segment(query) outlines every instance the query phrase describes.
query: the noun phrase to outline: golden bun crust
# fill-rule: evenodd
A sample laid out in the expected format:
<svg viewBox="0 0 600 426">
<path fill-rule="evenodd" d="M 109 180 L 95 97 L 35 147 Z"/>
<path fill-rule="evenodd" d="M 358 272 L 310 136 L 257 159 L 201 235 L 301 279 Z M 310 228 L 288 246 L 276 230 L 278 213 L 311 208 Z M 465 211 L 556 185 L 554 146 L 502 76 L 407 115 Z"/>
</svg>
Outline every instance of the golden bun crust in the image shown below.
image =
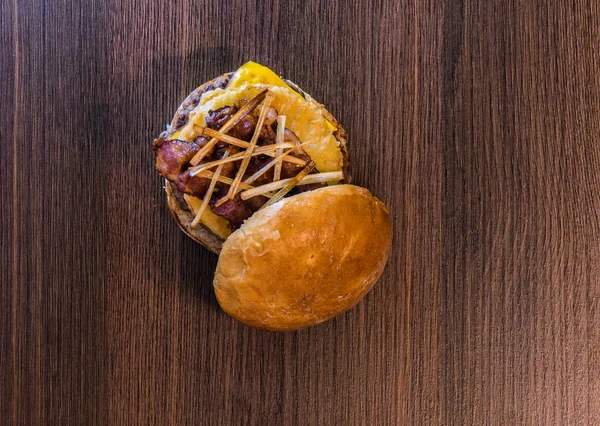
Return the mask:
<svg viewBox="0 0 600 426">
<path fill-rule="evenodd" d="M 390 214 L 384 204 L 373 196 L 366 189 L 350 185 L 335 185 L 289 197 L 256 213 L 225 241 L 219 259 L 214 281 L 216 297 L 223 310 L 239 321 L 253 327 L 274 331 L 292 330 L 314 325 L 340 314 L 358 303 L 371 288 L 383 271 L 391 249 L 392 229 Z"/>
<path fill-rule="evenodd" d="M 168 182 L 165 187 L 168 202 L 168 206 L 179 227 L 189 236 L 215 253 L 219 254 L 223 244 L 223 240 L 211 231 L 201 226 L 194 228 L 190 226 L 194 218 L 183 201 L 173 196 L 173 194 Z M 222 75 L 205 83 L 190 93 L 178 108 L 171 123 L 168 130 L 162 133 L 159 138 L 164 140 L 168 140 L 172 134 L 186 122 L 188 113 L 197 106 L 202 94 L 212 90 L 216 87 L 226 87 L 233 74 L 233 72 Z M 334 134 L 339 143 L 343 159 L 343 167 L 348 183 L 349 179 L 347 171 L 349 163 L 349 156 L 347 146 L 346 132 L 333 116 L 321 105 L 295 84 L 288 80 L 284 81 L 299 93 L 306 99 L 319 107 L 326 118 L 338 128 Z"/>
</svg>

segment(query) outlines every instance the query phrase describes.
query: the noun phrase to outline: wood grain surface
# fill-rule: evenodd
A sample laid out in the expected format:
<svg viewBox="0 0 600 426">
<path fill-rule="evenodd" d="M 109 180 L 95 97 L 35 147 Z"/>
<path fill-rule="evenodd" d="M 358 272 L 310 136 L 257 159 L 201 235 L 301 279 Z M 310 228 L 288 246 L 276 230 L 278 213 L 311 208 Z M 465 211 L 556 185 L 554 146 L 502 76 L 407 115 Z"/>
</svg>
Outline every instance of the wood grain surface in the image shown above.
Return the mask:
<svg viewBox="0 0 600 426">
<path fill-rule="evenodd" d="M 597 0 L 549 1 L 325 1 L 307 2 L 181 1 L 6 1 L 0 2 L 0 239 L 0 423 L 15 425 L 184 424 L 209 425 L 600 425 L 600 6 Z M 241 326 L 218 309 L 211 286 L 217 258 L 185 236 L 170 218 L 160 180 L 154 170 L 151 140 L 162 130 L 185 95 L 201 83 L 248 61 L 261 61 L 300 85 L 331 110 L 349 131 L 353 178 L 387 203 L 393 213 L 395 232 L 393 254 L 382 278 L 361 304 L 334 320 L 306 330 L 281 334 L 262 332 Z"/>
</svg>

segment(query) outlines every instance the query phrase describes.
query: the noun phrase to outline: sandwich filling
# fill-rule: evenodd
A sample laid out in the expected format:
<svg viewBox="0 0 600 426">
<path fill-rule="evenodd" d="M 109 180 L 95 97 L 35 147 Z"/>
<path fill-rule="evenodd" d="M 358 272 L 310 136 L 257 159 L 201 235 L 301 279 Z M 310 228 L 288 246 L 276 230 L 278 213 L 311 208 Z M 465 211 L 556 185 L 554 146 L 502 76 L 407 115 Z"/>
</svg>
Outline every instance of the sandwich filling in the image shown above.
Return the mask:
<svg viewBox="0 0 600 426">
<path fill-rule="evenodd" d="M 343 179 L 343 159 L 339 144 L 334 134 L 336 128 L 325 116 L 317 104 L 305 99 L 287 85 L 269 69 L 252 62 L 241 67 L 223 87 L 217 87 L 203 93 L 195 106 L 181 119 L 176 120 L 174 129 L 155 141 L 156 169 L 167 179 L 182 207 L 187 206 L 194 217 L 191 227 L 203 225 L 222 238 L 226 238 L 255 212 L 284 197 L 336 183 Z"/>
</svg>

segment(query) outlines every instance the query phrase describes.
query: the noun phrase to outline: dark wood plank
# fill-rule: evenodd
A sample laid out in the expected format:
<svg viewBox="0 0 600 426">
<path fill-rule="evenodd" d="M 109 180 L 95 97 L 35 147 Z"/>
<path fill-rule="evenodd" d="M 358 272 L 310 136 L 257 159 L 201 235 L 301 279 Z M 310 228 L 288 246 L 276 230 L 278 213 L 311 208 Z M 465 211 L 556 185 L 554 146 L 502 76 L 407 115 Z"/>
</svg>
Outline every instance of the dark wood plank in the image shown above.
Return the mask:
<svg viewBox="0 0 600 426">
<path fill-rule="evenodd" d="M 9 424 L 541 424 L 600 424 L 600 17 L 596 0 L 545 3 L 489 2 L 322 2 L 287 4 L 270 0 L 254 6 L 241 1 L 168 3 L 123 1 L 62 3 L 39 1 L 0 3 L 0 137 L 0 383 L 0 419 Z M 219 310 L 210 287 L 217 258 L 184 236 L 169 217 L 150 145 L 186 94 L 197 85 L 250 59 L 269 65 L 324 102 L 349 131 L 354 182 L 367 187 L 390 206 L 394 216 L 395 235 L 393 255 L 381 280 L 360 305 L 332 321 L 307 330 L 282 334 L 260 332 L 239 325 Z"/>
</svg>

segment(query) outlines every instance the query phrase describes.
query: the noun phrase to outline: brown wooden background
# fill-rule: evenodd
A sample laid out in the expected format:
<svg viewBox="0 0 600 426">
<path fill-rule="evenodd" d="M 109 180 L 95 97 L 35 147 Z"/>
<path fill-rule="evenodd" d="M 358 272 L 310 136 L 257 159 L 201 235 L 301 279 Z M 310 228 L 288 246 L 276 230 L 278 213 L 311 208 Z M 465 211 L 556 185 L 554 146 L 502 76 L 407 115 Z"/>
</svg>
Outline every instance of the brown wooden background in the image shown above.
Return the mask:
<svg viewBox="0 0 600 426">
<path fill-rule="evenodd" d="M 0 382 L 0 424 L 406 425 L 598 425 L 600 418 L 600 6 L 596 0 L 553 1 L 319 1 L 312 3 L 217 1 L 0 1 L 0 187 L 1 191 Z M 242 327 L 219 310 L 210 285 L 217 258 L 184 236 L 169 217 L 150 145 L 186 94 L 198 85 L 251 59 L 267 64 L 297 83 L 329 107 L 349 131 L 355 182 L 368 188 L 391 206 L 396 234 L 393 255 L 380 282 L 357 308 L 330 322 L 297 333 L 271 334 Z"/>
</svg>

